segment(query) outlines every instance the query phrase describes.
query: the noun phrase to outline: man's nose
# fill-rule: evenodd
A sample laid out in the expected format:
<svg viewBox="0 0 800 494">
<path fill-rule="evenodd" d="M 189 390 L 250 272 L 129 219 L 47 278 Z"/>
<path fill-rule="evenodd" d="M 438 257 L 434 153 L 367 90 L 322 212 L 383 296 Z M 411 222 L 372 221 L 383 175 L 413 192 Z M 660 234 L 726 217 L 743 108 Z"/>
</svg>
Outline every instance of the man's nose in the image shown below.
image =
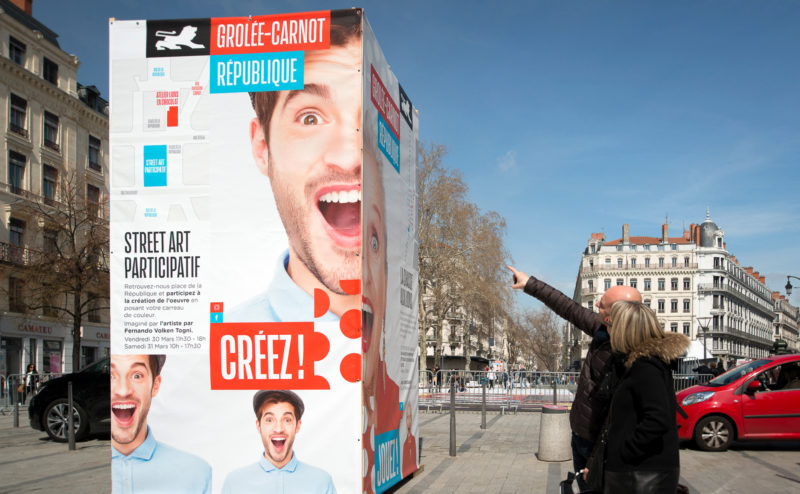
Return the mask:
<svg viewBox="0 0 800 494">
<path fill-rule="evenodd" d="M 340 123 L 337 127 L 336 131 L 332 132 L 326 146 L 325 159 L 327 165 L 340 169 L 343 173 L 354 174 L 360 172 L 361 164 L 361 140 L 362 134 L 358 128 L 345 123 Z"/>
<path fill-rule="evenodd" d="M 119 397 L 124 397 L 129 395 L 130 390 L 130 386 L 126 379 L 116 379 L 111 388 L 112 392 L 112 395 Z"/>
</svg>

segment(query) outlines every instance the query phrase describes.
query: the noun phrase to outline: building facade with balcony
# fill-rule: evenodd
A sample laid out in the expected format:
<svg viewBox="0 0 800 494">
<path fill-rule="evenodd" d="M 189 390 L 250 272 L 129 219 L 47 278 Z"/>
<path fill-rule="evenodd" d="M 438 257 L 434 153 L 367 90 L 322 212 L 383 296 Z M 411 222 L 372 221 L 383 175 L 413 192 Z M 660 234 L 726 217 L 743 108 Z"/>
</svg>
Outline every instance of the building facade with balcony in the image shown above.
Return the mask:
<svg viewBox="0 0 800 494">
<path fill-rule="evenodd" d="M 777 292 L 773 292 L 772 296 L 774 303 L 774 314 L 775 312 L 774 327 L 775 331 L 774 336 L 775 340 L 782 340 L 786 342 L 788 351 L 793 352 L 800 352 L 800 342 L 798 336 L 798 329 L 800 318 L 800 312 L 797 307 L 791 305 L 786 297 Z"/>
<path fill-rule="evenodd" d="M 46 309 L 27 310 L 25 302 L 25 281 L 18 271 L 49 246 L 48 232 L 42 231 L 40 222 L 26 216 L 24 204 L 36 203 L 54 206 L 64 198 L 59 197 L 59 181 L 68 176 L 78 176 L 86 199 L 99 204 L 108 191 L 108 105 L 95 87 L 78 84 L 79 58 L 60 49 L 57 34 L 32 17 L 32 0 L 0 0 L 0 108 L 5 118 L 0 119 L 0 221 L 0 334 L 0 374 L 21 374 L 29 363 L 34 363 L 39 372 L 70 372 L 72 351 L 71 322 Z M 109 342 L 108 311 L 99 310 L 86 317 L 82 329 L 82 363 L 89 363 L 108 354 Z"/>
<path fill-rule="evenodd" d="M 727 366 L 739 359 L 751 359 L 767 355 L 772 347 L 773 304 L 763 276 L 749 267 L 741 267 L 735 257 L 727 251 L 723 232 L 708 216 L 702 224 L 693 224 L 678 237 L 669 237 L 667 224 L 662 225 L 661 236 L 631 236 L 627 224 L 623 225 L 621 238 L 610 240 L 602 233 L 593 233 L 582 256 L 573 299 L 596 311 L 594 305 L 608 288 L 614 285 L 634 286 L 642 293 L 643 301 L 655 311 L 665 330 L 684 333 L 693 340 L 690 358 L 720 360 Z M 584 358 L 588 343 L 588 337 L 572 327 L 570 333 L 573 362 Z"/>
</svg>

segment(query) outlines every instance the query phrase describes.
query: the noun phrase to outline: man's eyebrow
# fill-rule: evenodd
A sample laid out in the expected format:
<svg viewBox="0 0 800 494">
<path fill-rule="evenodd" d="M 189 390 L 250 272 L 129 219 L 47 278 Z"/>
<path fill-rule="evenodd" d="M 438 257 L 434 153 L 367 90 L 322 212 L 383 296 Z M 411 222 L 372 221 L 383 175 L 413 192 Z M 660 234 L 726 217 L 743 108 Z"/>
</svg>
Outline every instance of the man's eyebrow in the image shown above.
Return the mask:
<svg viewBox="0 0 800 494">
<path fill-rule="evenodd" d="M 288 105 L 292 99 L 293 99 L 304 94 L 308 94 L 326 99 L 330 99 L 330 91 L 328 86 L 323 84 L 316 84 L 312 83 L 304 86 L 304 89 L 300 90 L 290 90 L 284 102 L 284 106 Z"/>
<path fill-rule="evenodd" d="M 145 369 L 144 370 L 149 372 L 149 369 L 147 365 L 143 362 L 136 362 L 132 364 L 131 363 L 131 368 L 137 368 L 141 367 Z"/>
</svg>

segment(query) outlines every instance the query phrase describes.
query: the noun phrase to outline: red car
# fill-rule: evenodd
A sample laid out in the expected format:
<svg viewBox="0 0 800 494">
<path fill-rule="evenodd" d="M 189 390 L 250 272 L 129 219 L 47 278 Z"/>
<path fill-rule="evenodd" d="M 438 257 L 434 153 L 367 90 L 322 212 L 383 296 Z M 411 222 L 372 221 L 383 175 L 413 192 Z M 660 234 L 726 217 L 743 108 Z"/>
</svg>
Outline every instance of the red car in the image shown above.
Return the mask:
<svg viewBox="0 0 800 494">
<path fill-rule="evenodd" d="M 697 385 L 676 393 L 677 401 L 689 417 L 676 416 L 681 440 L 694 440 L 699 448 L 709 451 L 725 451 L 733 440 L 800 440 L 800 354 L 774 356 L 755 360 L 735 368 L 702 385 Z"/>
</svg>

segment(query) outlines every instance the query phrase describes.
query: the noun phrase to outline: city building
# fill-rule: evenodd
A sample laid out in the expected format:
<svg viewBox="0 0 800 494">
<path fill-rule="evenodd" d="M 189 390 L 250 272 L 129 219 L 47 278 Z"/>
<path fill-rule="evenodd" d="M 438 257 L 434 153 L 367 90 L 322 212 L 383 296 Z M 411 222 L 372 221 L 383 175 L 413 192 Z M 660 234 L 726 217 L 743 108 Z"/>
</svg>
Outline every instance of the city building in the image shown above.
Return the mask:
<svg viewBox="0 0 800 494">
<path fill-rule="evenodd" d="M 484 327 L 473 319 L 468 318 L 463 307 L 459 307 L 447 314 L 447 318 L 442 321 L 442 332 L 440 352 L 442 369 L 453 369 L 464 370 L 468 364 L 470 370 L 481 370 L 492 361 L 499 360 L 505 362 L 507 351 L 507 342 L 505 336 L 505 322 L 500 318 L 496 318 L 489 327 Z M 432 323 L 426 330 L 426 368 L 434 367 L 437 341 Z"/>
<path fill-rule="evenodd" d="M 751 359 L 766 356 L 772 348 L 774 309 L 771 291 L 766 287 L 764 277 L 750 267 L 742 267 L 726 246 L 724 232 L 712 221 L 709 213 L 702 224 L 693 224 L 679 236 L 669 237 L 668 224 L 662 224 L 661 236 L 631 236 L 628 223 L 622 226 L 622 238 L 607 239 L 604 233 L 593 233 L 582 255 L 573 299 L 593 310 L 603 293 L 613 285 L 628 285 L 636 288 L 642 293 L 643 301 L 655 311 L 665 330 L 687 334 L 693 340 L 687 358 L 698 360 L 720 360 L 726 368 L 741 359 Z M 571 327 L 571 359 L 574 363 L 585 357 L 589 337 Z"/>
<path fill-rule="evenodd" d="M 797 307 L 792 306 L 786 297 L 778 292 L 773 292 L 772 297 L 774 301 L 774 311 L 775 317 L 774 321 L 775 335 L 774 333 L 775 340 L 783 340 L 787 345 L 787 350 L 791 352 L 800 352 L 800 341 L 798 341 L 798 322 L 800 319 L 800 312 Z"/>
<path fill-rule="evenodd" d="M 0 107 L 5 118 L 0 119 L 0 224 L 0 375 L 21 374 L 29 363 L 35 364 L 39 372 L 72 372 L 72 320 L 59 311 L 45 306 L 30 311 L 25 299 L 27 295 L 24 272 L 37 257 L 37 253 L 45 252 L 55 241 L 43 227 L 43 222 L 26 215 L 26 206 L 37 205 L 58 208 L 66 201 L 59 185 L 67 176 L 78 177 L 84 201 L 99 205 L 108 195 L 108 105 L 94 86 L 78 84 L 79 58 L 60 49 L 57 34 L 32 17 L 33 0 L 0 0 Z M 109 323 L 107 309 L 92 310 L 83 320 L 81 354 L 83 365 L 109 354 Z"/>
</svg>

